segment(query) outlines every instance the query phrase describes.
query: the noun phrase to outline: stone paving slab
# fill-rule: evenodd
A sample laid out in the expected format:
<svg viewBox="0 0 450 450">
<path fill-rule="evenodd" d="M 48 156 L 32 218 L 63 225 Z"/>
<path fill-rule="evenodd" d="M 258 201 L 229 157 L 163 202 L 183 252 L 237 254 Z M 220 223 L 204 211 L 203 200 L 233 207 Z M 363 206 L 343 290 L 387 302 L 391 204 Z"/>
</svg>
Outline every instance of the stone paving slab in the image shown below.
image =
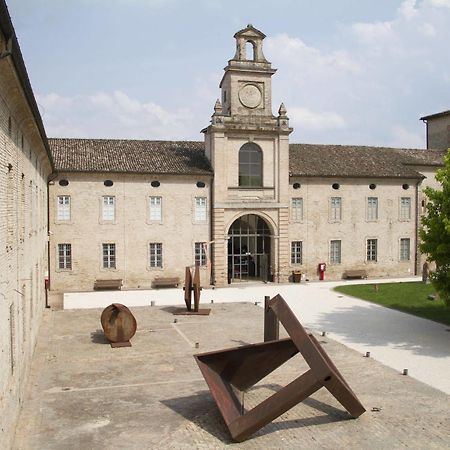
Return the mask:
<svg viewBox="0 0 450 450">
<path fill-rule="evenodd" d="M 116 448 L 133 449 L 218 449 L 230 447 L 240 449 L 405 449 L 450 449 L 450 398 L 445 394 L 413 379 L 405 376 L 326 337 L 317 337 L 368 411 L 359 418 L 353 420 L 331 394 L 322 389 L 258 432 L 248 441 L 237 444 L 231 442 L 227 429 L 192 356 L 196 353 L 262 341 L 263 310 L 249 303 L 213 304 L 211 315 L 202 317 L 177 316 L 176 324 L 170 307 L 137 307 L 132 309 L 138 323 L 138 332 L 132 340 L 132 347 L 112 349 L 102 335 L 99 322 L 101 309 L 70 311 L 46 311 L 33 363 L 28 392 L 18 424 L 14 449 L 24 450 L 99 450 Z M 259 383 L 245 395 L 245 407 L 249 408 L 257 404 L 305 371 L 307 367 L 301 356 L 299 354 Z"/>
</svg>

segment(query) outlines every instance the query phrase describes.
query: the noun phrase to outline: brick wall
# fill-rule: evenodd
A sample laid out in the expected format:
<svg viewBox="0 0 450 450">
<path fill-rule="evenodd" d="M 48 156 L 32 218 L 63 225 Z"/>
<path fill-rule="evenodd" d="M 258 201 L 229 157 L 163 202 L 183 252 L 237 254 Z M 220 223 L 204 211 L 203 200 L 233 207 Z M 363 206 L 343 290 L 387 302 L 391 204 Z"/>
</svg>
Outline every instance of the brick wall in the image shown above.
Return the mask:
<svg viewBox="0 0 450 450">
<path fill-rule="evenodd" d="M 47 185 L 46 180 L 51 168 L 42 141 L 10 58 L 0 59 L 0 414 L 2 421 L 0 432 L 0 448 L 9 448 L 13 436 L 15 423 L 23 398 L 25 385 L 35 344 L 36 336 L 45 302 L 44 275 L 47 269 Z"/>
</svg>

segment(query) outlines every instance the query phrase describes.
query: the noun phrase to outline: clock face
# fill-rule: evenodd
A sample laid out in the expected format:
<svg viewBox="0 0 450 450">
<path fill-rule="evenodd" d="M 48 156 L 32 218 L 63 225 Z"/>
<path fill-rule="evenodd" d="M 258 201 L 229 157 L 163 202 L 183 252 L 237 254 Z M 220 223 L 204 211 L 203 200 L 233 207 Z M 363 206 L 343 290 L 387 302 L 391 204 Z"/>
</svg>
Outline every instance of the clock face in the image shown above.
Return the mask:
<svg viewBox="0 0 450 450">
<path fill-rule="evenodd" d="M 255 108 L 259 106 L 261 102 L 262 98 L 261 92 L 257 86 L 253 84 L 247 84 L 242 87 L 239 92 L 239 99 L 242 104 L 246 107 L 251 108 Z"/>
</svg>

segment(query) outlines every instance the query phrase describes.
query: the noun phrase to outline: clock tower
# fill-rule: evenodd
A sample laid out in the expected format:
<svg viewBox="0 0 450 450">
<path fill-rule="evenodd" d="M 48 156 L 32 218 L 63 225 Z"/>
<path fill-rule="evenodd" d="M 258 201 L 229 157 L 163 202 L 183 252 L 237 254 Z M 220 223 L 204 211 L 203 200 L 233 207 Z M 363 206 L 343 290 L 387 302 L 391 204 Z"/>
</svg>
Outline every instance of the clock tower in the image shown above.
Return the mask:
<svg viewBox="0 0 450 450">
<path fill-rule="evenodd" d="M 256 29 L 251 24 L 244 29 L 238 32 L 234 36 L 236 40 L 236 53 L 233 59 L 229 61 L 220 85 L 222 92 L 222 107 L 225 114 L 234 116 L 241 115 L 272 116 L 271 106 L 271 77 L 277 71 L 271 68 L 271 63 L 265 59 L 262 48 L 262 42 L 265 37 L 263 33 Z"/>
<path fill-rule="evenodd" d="M 203 130 L 205 134 L 205 150 L 214 170 L 214 177 L 211 195 L 212 244 L 211 249 L 212 277 L 217 285 L 253 280 L 272 281 L 286 281 L 288 276 L 289 256 L 288 233 L 289 135 L 292 131 L 284 104 L 280 106 L 277 117 L 272 114 L 272 76 L 276 71 L 266 59 L 263 53 L 264 33 L 249 25 L 234 35 L 236 42 L 236 53 L 225 68 L 225 73 L 220 83 L 221 99 L 216 101 L 210 125 Z"/>
</svg>

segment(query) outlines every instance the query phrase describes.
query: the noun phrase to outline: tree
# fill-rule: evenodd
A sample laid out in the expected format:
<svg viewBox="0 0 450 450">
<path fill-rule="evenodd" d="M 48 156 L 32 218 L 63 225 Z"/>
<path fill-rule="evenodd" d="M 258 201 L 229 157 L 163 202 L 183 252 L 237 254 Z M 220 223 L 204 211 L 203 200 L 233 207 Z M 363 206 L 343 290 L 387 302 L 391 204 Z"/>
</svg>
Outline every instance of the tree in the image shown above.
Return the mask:
<svg viewBox="0 0 450 450">
<path fill-rule="evenodd" d="M 438 190 L 428 187 L 423 190 L 428 199 L 427 206 L 427 213 L 422 219 L 422 225 L 419 232 L 421 240 L 420 247 L 421 252 L 426 253 L 428 261 L 434 261 L 436 265 L 436 270 L 430 273 L 430 278 L 433 285 L 445 303 L 450 307 L 450 150 L 449 148 L 447 154 L 444 158 L 444 167 L 438 170 L 436 175 L 436 179 L 441 185 L 442 189 Z"/>
</svg>

